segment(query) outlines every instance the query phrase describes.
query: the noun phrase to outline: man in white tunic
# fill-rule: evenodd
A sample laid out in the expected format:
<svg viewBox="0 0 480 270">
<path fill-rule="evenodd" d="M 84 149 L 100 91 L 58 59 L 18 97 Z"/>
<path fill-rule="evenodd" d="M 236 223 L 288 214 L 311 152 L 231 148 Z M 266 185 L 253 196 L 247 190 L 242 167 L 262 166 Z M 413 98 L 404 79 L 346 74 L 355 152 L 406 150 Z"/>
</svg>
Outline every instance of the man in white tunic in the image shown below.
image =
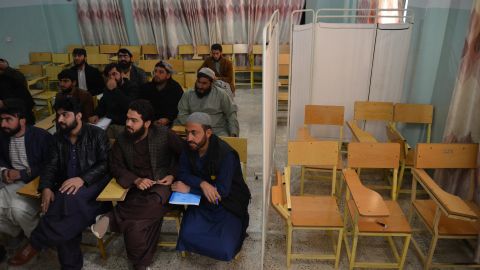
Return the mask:
<svg viewBox="0 0 480 270">
<path fill-rule="evenodd" d="M 32 126 L 26 124 L 25 113 L 25 106 L 23 101 L 18 99 L 8 99 L 4 101 L 5 105 L 0 111 L 0 122 L 1 126 L 0 143 L 0 233 L 12 237 L 20 237 L 24 236 L 29 237 L 31 232 L 37 225 L 39 217 L 39 200 L 18 195 L 16 191 L 27 183 L 31 181 L 39 175 L 39 171 L 48 158 L 49 146 L 51 146 L 52 136 L 45 130 Z M 0 259 L 6 259 L 1 257 L 2 251 L 4 247 L 0 245 Z"/>
</svg>

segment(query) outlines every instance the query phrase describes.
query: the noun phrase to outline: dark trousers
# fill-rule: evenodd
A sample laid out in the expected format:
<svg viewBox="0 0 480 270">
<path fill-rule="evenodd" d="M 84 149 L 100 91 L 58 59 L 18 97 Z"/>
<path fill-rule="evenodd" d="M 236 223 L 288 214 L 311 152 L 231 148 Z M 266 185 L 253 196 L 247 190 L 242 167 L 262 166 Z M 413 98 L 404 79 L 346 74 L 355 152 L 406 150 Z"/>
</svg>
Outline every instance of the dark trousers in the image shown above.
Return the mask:
<svg viewBox="0 0 480 270">
<path fill-rule="evenodd" d="M 156 249 L 160 234 L 160 230 L 162 225 L 163 217 L 169 209 L 166 205 L 162 205 L 161 198 L 157 193 L 145 191 L 141 191 L 133 187 L 127 195 L 125 201 L 119 202 L 115 208 L 108 215 L 110 219 L 110 231 L 123 233 L 124 237 L 124 241 L 128 257 L 136 269 L 141 269 L 150 265 L 153 261 L 154 254 Z"/>
<path fill-rule="evenodd" d="M 38 225 L 32 233 L 30 241 L 33 247 L 37 250 L 56 247 L 57 249 L 59 261 L 63 270 L 75 270 L 83 268 L 83 256 L 80 247 L 82 236 L 82 232 L 90 225 L 94 223 L 96 215 L 106 212 L 108 209 L 108 204 L 96 202 L 96 198 L 106 185 L 106 181 L 102 181 L 88 187 L 82 186 L 75 195 L 63 193 L 56 191 L 54 200 L 46 213 L 40 220 Z"/>
</svg>

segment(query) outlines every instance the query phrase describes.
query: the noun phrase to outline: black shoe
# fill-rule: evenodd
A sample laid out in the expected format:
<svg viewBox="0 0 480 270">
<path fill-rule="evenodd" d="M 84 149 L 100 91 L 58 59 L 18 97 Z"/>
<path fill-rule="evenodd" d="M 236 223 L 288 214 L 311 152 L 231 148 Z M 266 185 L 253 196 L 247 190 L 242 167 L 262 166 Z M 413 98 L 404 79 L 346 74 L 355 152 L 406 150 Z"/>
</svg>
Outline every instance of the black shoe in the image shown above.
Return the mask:
<svg viewBox="0 0 480 270">
<path fill-rule="evenodd" d="M 0 263 L 5 261 L 7 256 L 7 252 L 4 246 L 2 246 L 4 245 L 0 246 Z"/>
</svg>

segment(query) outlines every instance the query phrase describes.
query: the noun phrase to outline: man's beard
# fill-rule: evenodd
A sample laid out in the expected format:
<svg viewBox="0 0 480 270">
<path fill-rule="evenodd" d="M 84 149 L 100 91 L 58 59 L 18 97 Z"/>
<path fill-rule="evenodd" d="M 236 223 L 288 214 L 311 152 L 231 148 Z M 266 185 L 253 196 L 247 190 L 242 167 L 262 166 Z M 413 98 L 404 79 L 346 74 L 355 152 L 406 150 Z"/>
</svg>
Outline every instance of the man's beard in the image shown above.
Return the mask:
<svg viewBox="0 0 480 270">
<path fill-rule="evenodd" d="M 63 125 L 59 123 L 58 122 L 59 131 L 61 134 L 66 135 L 70 134 L 72 130 L 74 130 L 78 125 L 77 121 L 76 120 L 72 122 L 73 123 L 69 125 L 67 124 L 62 124 L 65 125 L 66 126 L 61 126 Z"/>
<path fill-rule="evenodd" d="M 78 63 L 75 63 L 75 67 L 78 68 L 85 64 L 85 60 L 82 60 L 81 62 L 77 64 Z"/>
<path fill-rule="evenodd" d="M 16 128 L 12 129 L 6 128 L 2 128 L 2 132 L 9 137 L 11 137 L 17 134 L 21 129 L 21 127 L 19 123 Z"/>
<path fill-rule="evenodd" d="M 124 60 L 123 60 L 118 63 L 121 70 L 121 71 L 125 72 L 129 70 L 131 65 L 131 62 L 128 62 Z"/>
<path fill-rule="evenodd" d="M 146 129 L 143 125 L 139 130 L 133 132 L 129 130 L 127 126 L 125 126 L 125 135 L 127 139 L 133 142 L 135 142 L 138 140 L 144 135 Z"/>
<path fill-rule="evenodd" d="M 165 88 L 161 86 L 164 86 L 166 84 L 167 80 L 162 80 L 157 77 L 153 77 L 152 81 L 154 85 L 158 88 L 162 89 Z"/>
<path fill-rule="evenodd" d="M 70 94 L 72 92 L 73 88 L 71 87 L 70 87 L 66 89 L 61 89 L 61 92 L 64 94 Z"/>
<path fill-rule="evenodd" d="M 206 96 L 211 92 L 211 88 L 210 88 L 202 93 L 202 92 L 199 91 L 197 87 L 195 87 L 195 94 L 196 94 L 198 98 L 202 98 Z"/>
<path fill-rule="evenodd" d="M 190 148 L 191 149 L 195 151 L 197 151 L 205 145 L 207 141 L 207 136 L 204 136 L 203 138 L 198 144 L 192 141 L 189 141 L 188 144 Z"/>
</svg>

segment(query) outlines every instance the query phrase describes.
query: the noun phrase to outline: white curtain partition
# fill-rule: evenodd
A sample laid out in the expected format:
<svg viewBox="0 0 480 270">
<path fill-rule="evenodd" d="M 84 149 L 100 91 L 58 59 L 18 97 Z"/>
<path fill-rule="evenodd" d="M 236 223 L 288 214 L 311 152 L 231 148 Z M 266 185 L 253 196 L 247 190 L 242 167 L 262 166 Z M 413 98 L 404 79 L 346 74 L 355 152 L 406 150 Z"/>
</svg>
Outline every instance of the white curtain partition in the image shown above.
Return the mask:
<svg viewBox="0 0 480 270">
<path fill-rule="evenodd" d="M 411 31 L 410 24 L 398 24 L 380 25 L 377 30 L 377 24 L 322 23 L 315 23 L 314 42 L 308 43 L 306 39 L 304 26 L 294 26 L 292 36 L 293 49 L 292 54 L 292 65 L 289 120 L 289 139 L 295 139 L 297 129 L 303 126 L 304 112 L 304 106 L 308 104 L 337 105 L 345 105 L 345 120 L 353 119 L 354 101 L 386 101 L 399 102 L 401 98 Z M 316 127 L 311 130 L 313 136 L 320 138 L 332 138 L 337 136 L 338 132 L 334 127 Z M 381 139 L 385 138 L 385 128 L 369 124 L 368 129 L 377 137 Z M 313 63 L 311 67 L 308 61 L 304 60 L 306 52 L 310 50 L 313 45 Z M 347 129 L 345 136 L 348 141 L 351 135 Z M 311 91 L 309 99 L 307 91 Z M 311 83 L 307 80 L 312 78 Z"/>
<path fill-rule="evenodd" d="M 275 150 L 277 114 L 278 70 L 279 34 L 278 11 L 275 11 L 272 16 L 268 24 L 264 27 L 263 34 L 263 71 L 262 75 L 263 83 L 263 117 L 262 121 L 263 127 L 263 184 L 262 225 L 262 269 L 263 263 L 268 217 L 268 211 L 270 203 L 270 191 L 273 173 L 274 173 Z"/>
</svg>

